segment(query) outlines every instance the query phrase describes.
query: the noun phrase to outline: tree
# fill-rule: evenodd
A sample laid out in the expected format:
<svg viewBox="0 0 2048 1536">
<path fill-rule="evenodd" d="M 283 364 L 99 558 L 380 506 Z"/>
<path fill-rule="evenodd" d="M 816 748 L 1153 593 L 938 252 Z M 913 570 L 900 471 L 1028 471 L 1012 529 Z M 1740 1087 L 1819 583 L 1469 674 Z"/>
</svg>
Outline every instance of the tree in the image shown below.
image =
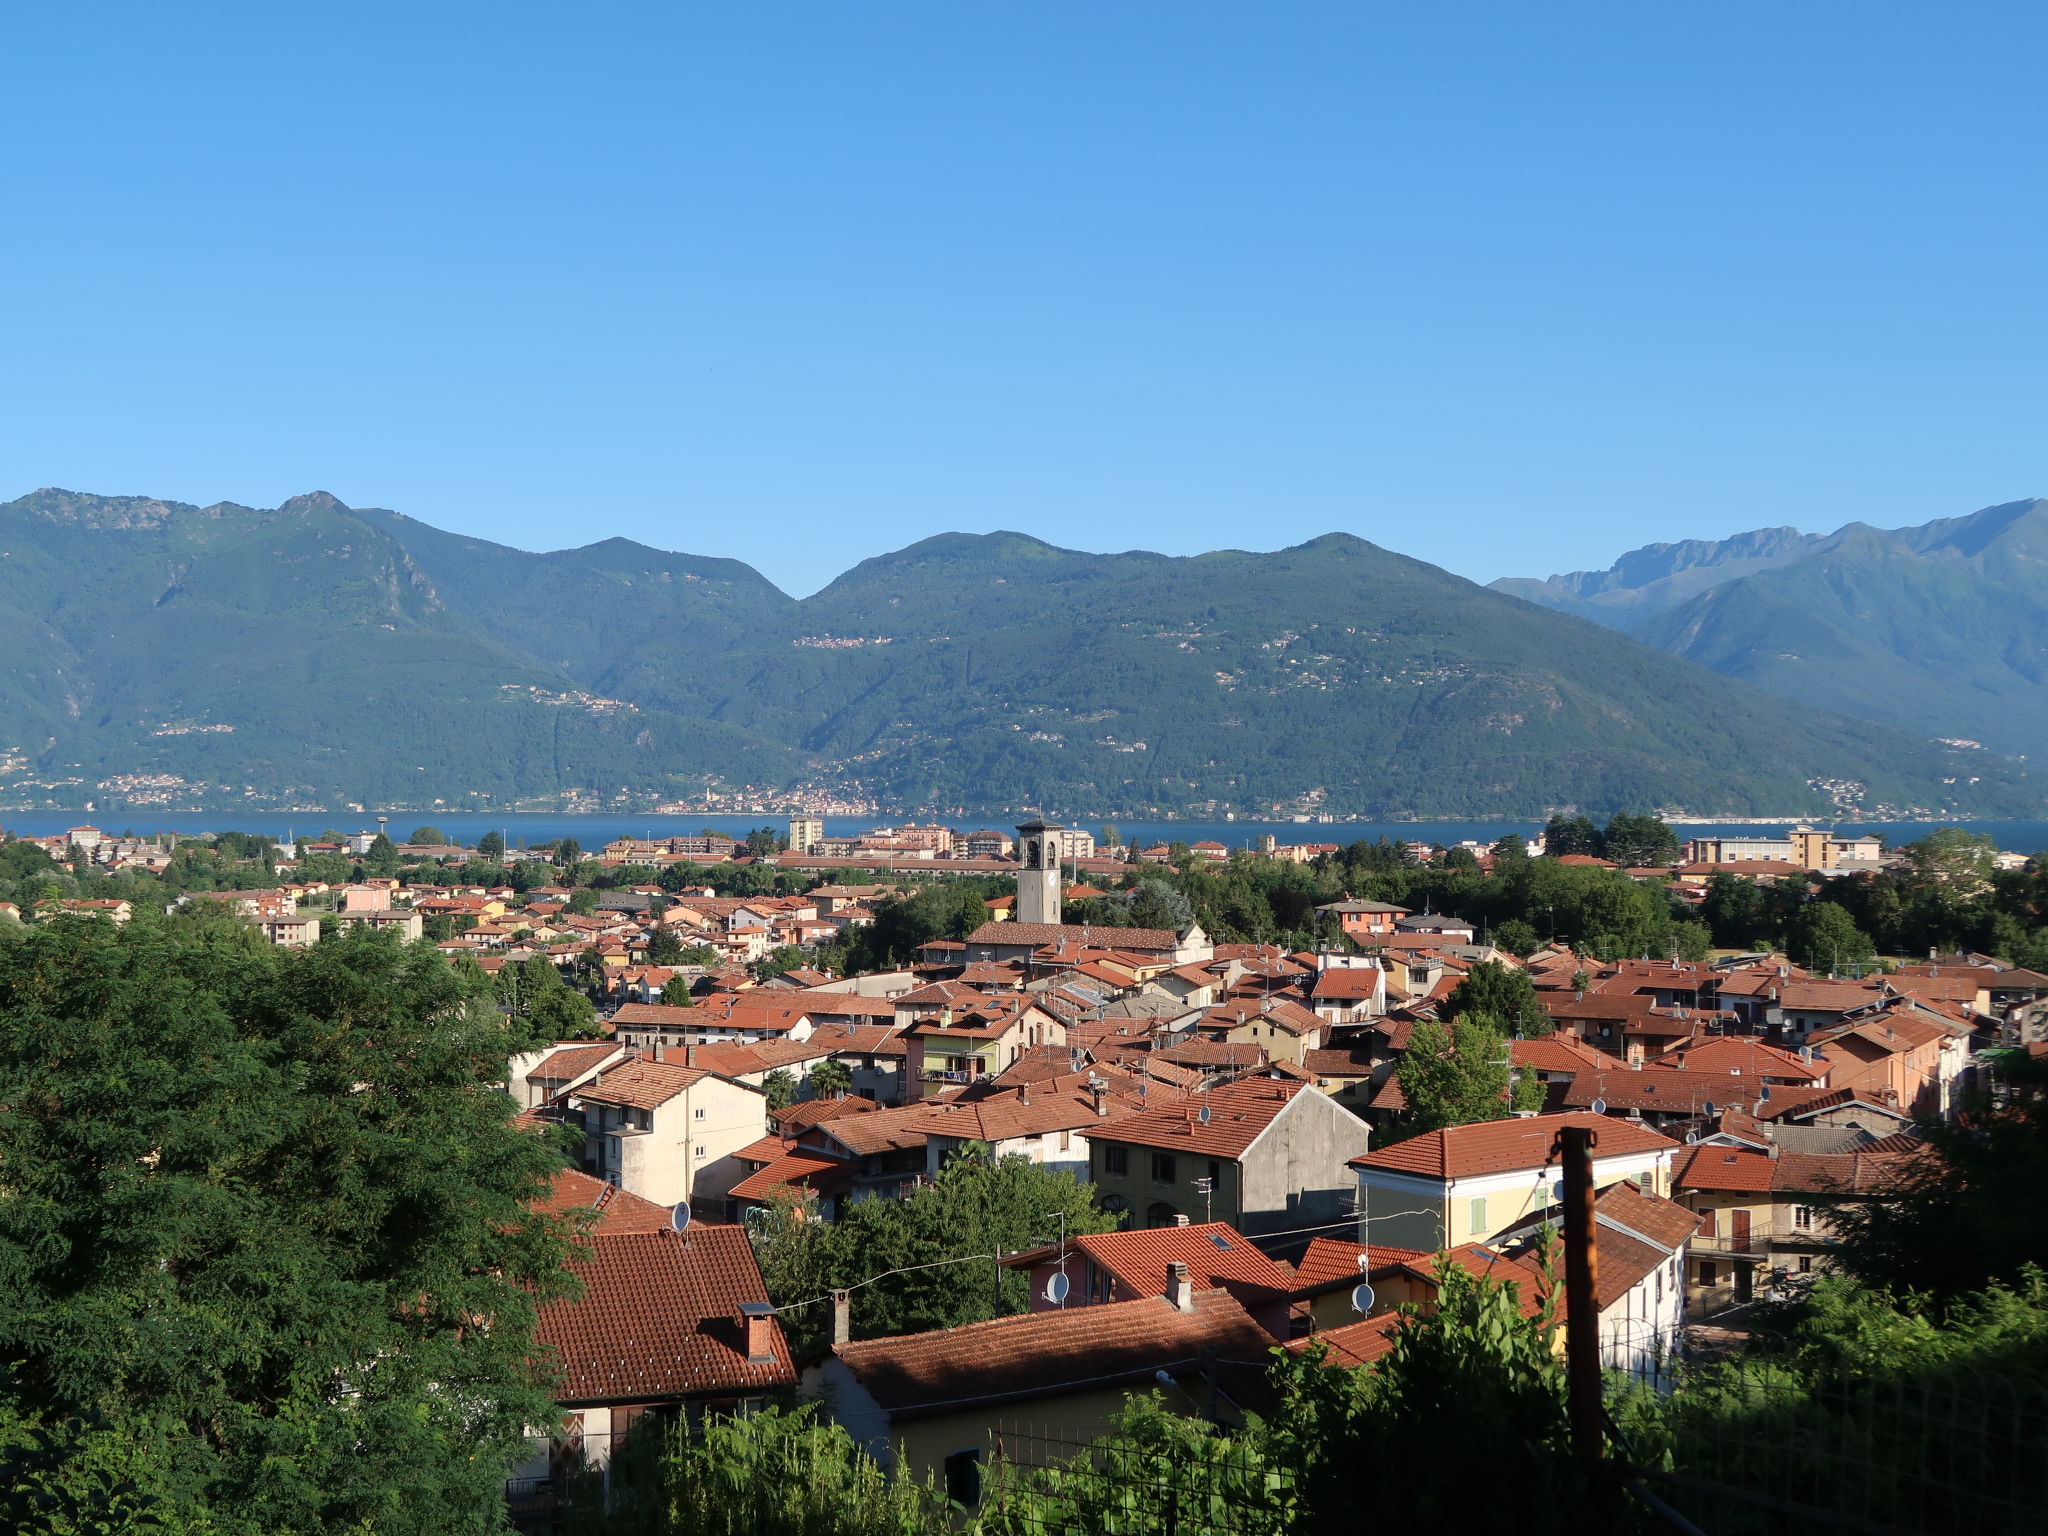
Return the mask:
<svg viewBox="0 0 2048 1536">
<path fill-rule="evenodd" d="M 1825 900 L 1811 902 L 1796 911 L 1787 926 L 1786 943 L 1788 956 L 1800 966 L 1834 973 L 1869 962 L 1876 954 L 1869 938 L 1859 930 L 1843 906 Z"/>
<path fill-rule="evenodd" d="M 486 1531 L 501 1522 L 503 1470 L 523 1450 L 525 1429 L 553 1416 L 545 1381 L 534 1373 L 533 1298 L 561 1293 L 568 1229 L 535 1207 L 560 1159 L 543 1138 L 514 1128 L 503 1084 L 513 1040 L 436 952 L 357 932 L 302 952 L 208 941 L 140 912 L 127 927 L 56 922 L 0 945 L 0 1151 L 9 1190 L 0 1204 L 0 1351 L 0 1416 L 53 1429 L 97 1413 L 140 1451 L 154 1482 L 193 1530 Z"/>
<path fill-rule="evenodd" d="M 977 1256 L 1017 1251 L 1057 1237 L 1061 1212 L 1069 1235 L 1109 1231 L 1113 1219 L 1095 1209 L 1093 1186 L 1017 1157 L 991 1158 L 984 1144 L 966 1143 L 930 1183 L 906 1200 L 865 1200 L 847 1207 L 835 1224 L 804 1219 L 797 1208 L 776 1208 L 760 1225 L 756 1248 L 772 1301 L 792 1309 L 782 1317 L 799 1357 L 818 1353 L 829 1338 L 829 1310 L 819 1305 L 797 1307 L 830 1289 L 942 1260 L 961 1260 L 866 1284 L 854 1293 L 851 1321 L 855 1337 L 864 1338 L 955 1326 L 999 1315 L 995 1294 L 1000 1289 L 1000 1313 L 1021 1312 L 1028 1306 L 1028 1280 Z"/>
<path fill-rule="evenodd" d="M 1109 849 L 1120 847 L 1122 842 L 1118 827 L 1114 822 L 1106 822 L 1101 828 L 1098 843 L 1102 848 Z"/>
<path fill-rule="evenodd" d="M 1887 1186 L 1875 1192 L 1847 1192 L 1832 1205 L 1838 1267 L 1872 1285 L 1894 1291 L 1949 1296 L 1998 1283 L 2018 1284 L 2029 1266 L 2048 1271 L 2048 1206 L 2038 1195 L 2048 1171 L 2048 1060 L 2009 1050 L 1994 1057 L 1990 1086 L 1966 1097 L 1951 1120 L 1929 1112 L 1915 1122 L 1926 1150 L 1889 1163 Z"/>
<path fill-rule="evenodd" d="M 1575 854 L 1600 855 L 1600 833 L 1588 817 L 1581 815 L 1568 819 L 1561 815 L 1552 815 L 1544 830 L 1543 837 L 1545 855 L 1552 858 Z"/>
<path fill-rule="evenodd" d="M 683 948 L 673 928 L 668 926 L 659 926 L 653 932 L 646 945 L 645 957 L 649 965 L 674 968 L 682 963 Z"/>
<path fill-rule="evenodd" d="M 511 1018 L 524 1025 L 524 1038 L 537 1042 L 601 1036 L 591 1000 L 568 986 L 557 967 L 547 958 L 537 955 L 503 965 L 496 978 L 496 994 Z"/>
<path fill-rule="evenodd" d="M 1653 815 L 1634 815 L 1626 812 L 1616 814 L 1610 821 L 1601 838 L 1602 856 L 1625 868 L 1667 866 L 1677 861 L 1679 842 L 1675 833 L 1661 818 Z"/>
<path fill-rule="evenodd" d="M 573 838 L 562 838 L 555 843 L 552 854 L 552 861 L 557 867 L 573 869 L 581 859 L 582 851 L 579 843 Z"/>
<path fill-rule="evenodd" d="M 1427 1020 L 1416 1023 L 1396 1073 L 1407 1107 L 1394 1127 L 1396 1140 L 1452 1126 L 1504 1118 L 1509 1114 L 1509 1075 L 1505 1034 L 1491 1016 L 1470 1012 L 1449 1025 Z"/>
<path fill-rule="evenodd" d="M 1458 845 L 1447 850 L 1442 864 L 1446 869 L 1458 872 L 1476 874 L 1479 870 L 1479 860 L 1473 850 Z"/>
<path fill-rule="evenodd" d="M 1196 921 L 1192 905 L 1184 894 L 1162 879 L 1146 878 L 1138 881 L 1125 907 L 1130 925 L 1134 927 L 1167 930 L 1183 935 Z"/>
<path fill-rule="evenodd" d="M 1504 864 L 1526 863 L 1528 857 L 1527 840 L 1518 834 L 1510 834 L 1495 841 L 1491 846 L 1495 872 L 1500 873 Z"/>
<path fill-rule="evenodd" d="M 835 1059 L 828 1059 L 816 1064 L 809 1073 L 808 1082 L 810 1096 L 818 1099 L 840 1097 L 852 1090 L 852 1075 L 850 1069 L 843 1063 Z"/>
<path fill-rule="evenodd" d="M 786 1109 L 796 1101 L 797 1085 L 794 1075 L 786 1068 L 777 1068 L 764 1078 L 762 1085 L 767 1107 L 771 1111 Z"/>
<path fill-rule="evenodd" d="M 1551 1022 L 1526 971 L 1496 961 L 1478 961 L 1445 1000 L 1440 1012 L 1447 1021 L 1470 1013 L 1479 1013 L 1530 1036 L 1551 1033 Z"/>
<path fill-rule="evenodd" d="M 744 843 L 749 853 L 757 858 L 771 856 L 783 850 L 784 841 L 772 827 L 761 827 L 750 831 L 745 835 Z"/>
<path fill-rule="evenodd" d="M 479 840 L 477 846 L 477 855 L 480 860 L 489 863 L 501 863 L 506 851 L 506 844 L 502 833 L 494 830 L 485 833 Z"/>
<path fill-rule="evenodd" d="M 582 916 L 591 916 L 598 910 L 599 894 L 594 887 L 580 887 L 572 892 L 565 903 L 567 910 L 571 913 Z"/>
<path fill-rule="evenodd" d="M 396 875 L 400 866 L 396 846 L 381 830 L 372 841 L 364 856 L 364 867 L 375 876 L 388 879 Z"/>
<path fill-rule="evenodd" d="M 1540 942 L 1540 937 L 1533 926 L 1520 918 L 1512 918 L 1498 925 L 1493 931 L 1493 942 L 1501 948 L 1520 957 L 1525 957 L 1536 949 Z"/>
<path fill-rule="evenodd" d="M 413 846 L 447 846 L 450 841 L 445 833 L 438 827 L 428 824 L 414 828 L 406 841 Z"/>
</svg>

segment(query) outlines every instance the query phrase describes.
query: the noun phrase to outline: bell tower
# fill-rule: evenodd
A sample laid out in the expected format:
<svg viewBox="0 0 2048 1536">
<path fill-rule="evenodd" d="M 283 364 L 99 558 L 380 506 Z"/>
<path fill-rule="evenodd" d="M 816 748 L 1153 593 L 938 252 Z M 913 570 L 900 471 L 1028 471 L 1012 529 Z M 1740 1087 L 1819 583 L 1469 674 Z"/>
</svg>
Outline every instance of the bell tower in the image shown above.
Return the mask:
<svg viewBox="0 0 2048 1536">
<path fill-rule="evenodd" d="M 1018 891 L 1014 918 L 1020 923 L 1057 925 L 1061 922 L 1063 882 L 1062 874 L 1063 828 L 1059 825 L 1035 819 L 1018 827 L 1020 868 L 1017 878 Z"/>
</svg>

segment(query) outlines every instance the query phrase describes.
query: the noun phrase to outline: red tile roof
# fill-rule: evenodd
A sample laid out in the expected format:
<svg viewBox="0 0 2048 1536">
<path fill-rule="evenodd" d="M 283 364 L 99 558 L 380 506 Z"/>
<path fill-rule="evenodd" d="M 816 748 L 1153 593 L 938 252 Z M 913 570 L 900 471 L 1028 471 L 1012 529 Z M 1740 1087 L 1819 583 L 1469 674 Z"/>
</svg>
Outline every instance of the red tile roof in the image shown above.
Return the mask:
<svg viewBox="0 0 2048 1536">
<path fill-rule="evenodd" d="M 750 1364 L 739 1308 L 768 1299 L 747 1235 L 740 1227 L 700 1225 L 681 1235 L 671 1231 L 597 1236 L 590 1254 L 568 1266 L 585 1288 L 580 1299 L 547 1302 L 538 1308 L 537 1339 L 555 1353 L 561 1373 L 555 1399 L 564 1405 L 671 1401 L 703 1396 L 758 1392 L 795 1383 L 794 1364 L 778 1323 L 770 1323 L 772 1363 Z"/>
<path fill-rule="evenodd" d="M 1029 924 L 1012 921 L 995 921 L 984 924 L 968 935 L 965 942 L 970 946 L 994 946 L 1011 947 L 1029 945 L 1035 949 L 1113 943 L 1117 949 L 1152 953 L 1173 951 L 1179 947 L 1179 936 L 1171 930 L 1117 927 L 1108 929 L 1083 925 Z"/>
<path fill-rule="evenodd" d="M 1382 1245 L 1365 1245 L 1319 1235 L 1313 1239 L 1297 1263 L 1296 1293 L 1326 1288 L 1339 1282 L 1358 1283 L 1370 1272 L 1390 1265 L 1424 1262 L 1430 1257 L 1426 1251 Z"/>
<path fill-rule="evenodd" d="M 600 1064 L 620 1050 L 618 1044 L 601 1044 L 577 1046 L 556 1050 L 535 1066 L 527 1075 L 529 1080 L 544 1079 L 563 1081 L 576 1077 Z"/>
<path fill-rule="evenodd" d="M 1300 1093 L 1317 1091 L 1302 1083 L 1257 1078 L 1226 1085 L 1188 1096 L 1177 1104 L 1149 1110 L 1114 1122 L 1093 1135 L 1098 1139 L 1238 1159 Z M 1207 1124 L 1199 1117 L 1204 1106 L 1210 1111 Z"/>
<path fill-rule="evenodd" d="M 578 1210 L 594 1210 L 597 1214 L 590 1231 L 604 1236 L 663 1230 L 671 1225 L 670 1209 L 577 1170 L 564 1168 L 556 1174 L 541 1208 L 558 1215 Z"/>
<path fill-rule="evenodd" d="M 1392 1350 L 1395 1334 L 1405 1321 L 1403 1313 L 1390 1311 L 1356 1322 L 1323 1330 L 1288 1341 L 1284 1347 L 1299 1354 L 1319 1344 L 1326 1350 L 1323 1364 L 1329 1367 L 1360 1367 L 1382 1358 Z"/>
<path fill-rule="evenodd" d="M 1166 1266 L 1175 1260 L 1187 1264 L 1191 1283 L 1201 1290 L 1231 1282 L 1275 1292 L 1291 1291 L 1296 1281 L 1291 1270 L 1262 1253 L 1225 1221 L 1075 1237 L 1069 1244 L 1130 1290 L 1141 1296 L 1160 1296 L 1166 1292 Z M 1041 1262 L 1058 1253 L 1056 1244 L 1009 1261 Z"/>
<path fill-rule="evenodd" d="M 1212 1361 L 1261 1367 L 1273 1342 L 1226 1289 L 1196 1291 L 1193 1313 L 1181 1313 L 1162 1297 L 1006 1317 L 936 1332 L 852 1343 L 837 1350 L 838 1358 L 894 1419 L 1081 1389 L 1096 1391 L 1122 1382 L 1148 1381 L 1156 1370 L 1199 1366 Z"/>
<path fill-rule="evenodd" d="M 626 1061 L 602 1073 L 595 1079 L 570 1092 L 570 1097 L 590 1102 L 646 1109 L 658 1108 L 689 1087 L 711 1075 L 706 1071 L 643 1058 Z"/>
<path fill-rule="evenodd" d="M 1561 1113 L 1463 1125 L 1420 1135 L 1352 1160 L 1353 1165 L 1448 1179 L 1501 1171 L 1538 1168 L 1546 1164 L 1557 1131 L 1567 1125 L 1591 1126 L 1598 1133 L 1595 1158 L 1679 1149 L 1678 1142 L 1620 1120 L 1588 1113 Z"/>
</svg>

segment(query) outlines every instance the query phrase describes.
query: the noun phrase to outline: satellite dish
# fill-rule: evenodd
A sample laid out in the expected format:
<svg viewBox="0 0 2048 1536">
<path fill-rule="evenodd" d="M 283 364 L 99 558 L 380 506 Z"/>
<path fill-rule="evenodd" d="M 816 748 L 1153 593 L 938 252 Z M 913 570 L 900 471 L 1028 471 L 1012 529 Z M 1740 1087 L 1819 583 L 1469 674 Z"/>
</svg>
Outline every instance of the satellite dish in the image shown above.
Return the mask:
<svg viewBox="0 0 2048 1536">
<path fill-rule="evenodd" d="M 1706 1116 L 1713 1117 L 1717 1112 L 1715 1104 L 1711 1101 L 1707 1101 L 1704 1106 L 1704 1112 Z"/>
<path fill-rule="evenodd" d="M 1551 1187 L 1551 1193 L 1553 1200 L 1561 1202 L 1565 1197 L 1565 1183 L 1561 1179 L 1554 1182 Z"/>
<path fill-rule="evenodd" d="M 688 1201 L 677 1201 L 671 1212 L 671 1226 L 674 1231 L 680 1233 L 686 1230 L 690 1224 L 692 1215 Z"/>
<path fill-rule="evenodd" d="M 1685 1136 L 1684 1140 L 1686 1145 L 1696 1145 L 1699 1139 L 1697 1131 L 1688 1131 Z"/>
<path fill-rule="evenodd" d="M 1044 1289 L 1044 1294 L 1047 1301 L 1056 1306 L 1063 1305 L 1070 1293 L 1070 1282 L 1068 1276 L 1061 1272 L 1055 1272 L 1048 1280 Z"/>
<path fill-rule="evenodd" d="M 1211 1106 L 1205 1104 L 1200 1107 L 1198 1118 L 1200 1124 L 1206 1125 L 1211 1122 Z"/>
<path fill-rule="evenodd" d="M 1369 1267 L 1370 1260 L 1370 1256 L 1368 1252 L 1361 1252 L 1356 1257 L 1356 1264 L 1358 1269 L 1363 1270 Z"/>
<path fill-rule="evenodd" d="M 1353 1309 L 1361 1315 L 1368 1315 L 1375 1299 L 1373 1288 L 1368 1283 L 1360 1283 L 1351 1290 L 1350 1298 Z"/>
<path fill-rule="evenodd" d="M 1590 1107 L 1591 1111 L 1597 1115 L 1605 1115 L 1609 1106 L 1604 1098 L 1595 1098 Z"/>
</svg>

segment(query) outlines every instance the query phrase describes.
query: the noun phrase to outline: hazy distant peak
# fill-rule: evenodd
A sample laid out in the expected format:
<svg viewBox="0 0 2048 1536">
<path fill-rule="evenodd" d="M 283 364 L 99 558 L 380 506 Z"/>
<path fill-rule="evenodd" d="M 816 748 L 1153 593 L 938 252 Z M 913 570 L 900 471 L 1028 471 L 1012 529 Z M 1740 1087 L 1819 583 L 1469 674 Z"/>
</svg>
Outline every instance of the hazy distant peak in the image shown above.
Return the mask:
<svg viewBox="0 0 2048 1536">
<path fill-rule="evenodd" d="M 282 503 L 276 510 L 282 516 L 300 516 L 324 513 L 345 513 L 353 510 L 329 492 L 315 491 L 295 496 Z"/>
</svg>

